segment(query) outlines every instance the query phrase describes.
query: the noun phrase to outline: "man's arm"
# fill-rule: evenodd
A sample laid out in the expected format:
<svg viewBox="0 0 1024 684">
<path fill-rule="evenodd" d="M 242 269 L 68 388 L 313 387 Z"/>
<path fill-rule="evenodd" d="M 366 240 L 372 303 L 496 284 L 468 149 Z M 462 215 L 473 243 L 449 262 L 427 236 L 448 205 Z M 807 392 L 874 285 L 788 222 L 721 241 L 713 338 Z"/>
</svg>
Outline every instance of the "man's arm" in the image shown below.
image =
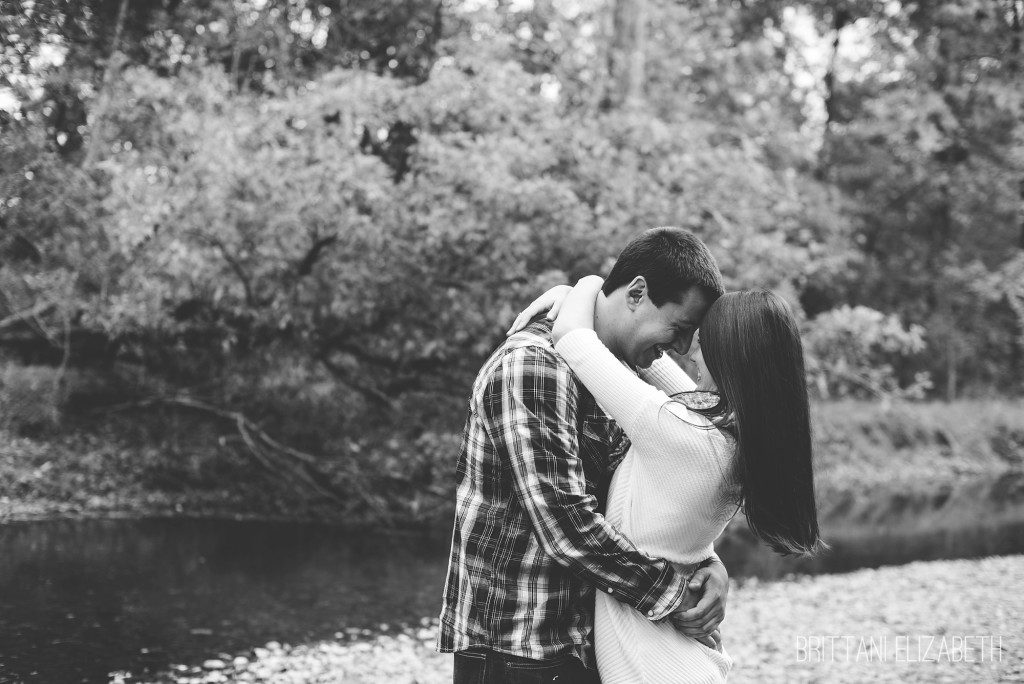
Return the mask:
<svg viewBox="0 0 1024 684">
<path fill-rule="evenodd" d="M 557 562 L 652 620 L 664 619 L 682 604 L 686 579 L 668 561 L 644 555 L 596 512 L 596 498 L 586 493 L 584 470 L 578 454 L 577 420 L 578 391 L 568 369 L 548 348 L 524 347 L 509 351 L 485 388 L 482 404 L 490 437 L 501 459 L 511 467 L 516 496 L 523 506 L 542 548 Z"/>
</svg>

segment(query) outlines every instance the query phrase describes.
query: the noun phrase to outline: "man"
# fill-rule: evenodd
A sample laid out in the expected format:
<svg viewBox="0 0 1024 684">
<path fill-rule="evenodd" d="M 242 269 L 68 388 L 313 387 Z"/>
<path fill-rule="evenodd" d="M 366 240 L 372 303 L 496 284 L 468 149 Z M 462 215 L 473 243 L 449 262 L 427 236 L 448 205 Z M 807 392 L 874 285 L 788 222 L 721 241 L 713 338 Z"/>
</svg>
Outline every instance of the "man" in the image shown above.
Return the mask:
<svg viewBox="0 0 1024 684">
<path fill-rule="evenodd" d="M 670 619 L 688 635 L 707 638 L 722 620 L 728 580 L 723 564 L 714 556 L 689 580 L 693 588 L 705 587 L 700 604 L 684 612 L 687 578 L 668 561 L 643 555 L 599 514 L 596 493 L 622 455 L 621 434 L 552 349 L 549 322 L 541 317 L 505 342 L 485 363 L 474 383 L 458 466 L 457 511 L 440 624 L 439 651 L 455 653 L 455 682 L 557 681 L 561 684 L 600 681 L 594 668 L 592 633 L 594 589 L 605 591 L 653 620 Z M 647 367 L 667 348 L 685 353 L 705 312 L 723 291 L 721 275 L 705 245 L 688 232 L 674 227 L 648 230 L 625 246 L 604 285 L 605 299 L 596 332 L 611 352 L 633 368 Z"/>
</svg>

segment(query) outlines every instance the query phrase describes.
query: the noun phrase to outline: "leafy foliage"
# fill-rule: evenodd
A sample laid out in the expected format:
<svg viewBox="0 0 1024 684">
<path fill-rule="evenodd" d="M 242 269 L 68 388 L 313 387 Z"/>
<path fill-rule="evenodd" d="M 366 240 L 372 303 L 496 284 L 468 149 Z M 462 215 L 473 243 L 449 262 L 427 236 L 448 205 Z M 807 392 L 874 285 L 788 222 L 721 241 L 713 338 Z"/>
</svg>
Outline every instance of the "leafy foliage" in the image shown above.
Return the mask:
<svg viewBox="0 0 1024 684">
<path fill-rule="evenodd" d="M 650 2 L 644 107 L 603 108 L 606 9 L 586 3 L 232 1 L 137 3 L 92 0 L 83 3 L 35 2 L 3 15 L 5 92 L 17 103 L 0 116 L 0 346 L 20 363 L 93 368 L 114 379 L 133 378 L 139 393 L 186 391 L 249 411 L 273 432 L 311 449 L 350 454 L 351 433 L 455 429 L 471 375 L 500 338 L 515 309 L 547 285 L 605 269 L 629 236 L 652 225 L 676 224 L 695 230 L 715 251 L 730 287 L 768 286 L 783 292 L 805 316 L 814 383 L 826 397 L 876 393 L 930 396 L 928 376 L 949 396 L 1023 389 L 1020 186 L 1024 173 L 1018 3 L 775 3 L 741 4 Z M 78 390 L 58 372 L 52 384 L 57 403 Z"/>
<path fill-rule="evenodd" d="M 885 397 L 897 396 L 920 398 L 931 385 L 926 373 L 917 373 L 910 384 L 901 384 L 895 365 L 919 354 L 925 349 L 924 328 L 915 325 L 905 330 L 895 315 L 885 315 L 875 310 L 860 306 L 856 307 L 843 306 L 818 316 L 812 321 L 804 339 L 810 362 L 809 381 L 822 398 L 854 396 Z"/>
</svg>

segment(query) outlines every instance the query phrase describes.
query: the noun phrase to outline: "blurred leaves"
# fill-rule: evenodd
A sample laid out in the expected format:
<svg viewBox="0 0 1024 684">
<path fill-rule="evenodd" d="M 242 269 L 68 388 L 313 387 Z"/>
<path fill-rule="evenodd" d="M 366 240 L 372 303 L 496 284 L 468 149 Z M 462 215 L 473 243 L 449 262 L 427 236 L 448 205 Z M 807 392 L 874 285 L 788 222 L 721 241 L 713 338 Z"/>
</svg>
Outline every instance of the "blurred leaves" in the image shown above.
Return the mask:
<svg viewBox="0 0 1024 684">
<path fill-rule="evenodd" d="M 926 373 L 916 373 L 909 382 L 901 382 L 896 369 L 908 359 L 920 354 L 926 347 L 923 327 L 915 324 L 905 329 L 895 315 L 887 315 L 866 307 L 843 306 L 818 316 L 809 323 L 804 335 L 805 348 L 809 357 L 808 383 L 822 399 L 852 397 L 921 398 L 932 385 Z"/>
<path fill-rule="evenodd" d="M 290 1 L 131 4 L 117 47 L 110 31 L 119 3 L 94 0 L 85 3 L 23 2 L 5 15 L 4 77 L 16 104 L 0 114 L 0 319 L 31 312 L 1 335 L 4 348 L 28 363 L 56 362 L 64 323 L 72 325 L 72 364 L 136 363 L 175 387 L 201 387 L 216 402 L 254 404 L 271 416 L 341 415 L 326 431 L 367 416 L 387 422 L 411 408 L 426 415 L 465 393 L 473 371 L 500 339 L 515 310 L 554 281 L 605 270 L 629 236 L 652 225 L 684 225 L 708 241 L 731 287 L 767 286 L 782 292 L 806 318 L 811 366 L 822 395 L 926 392 L 928 373 L 950 393 L 1021 390 L 1023 360 L 1020 293 L 1021 186 L 1024 170 L 1017 5 L 905 5 L 872 2 L 735 5 L 650 2 L 643 107 L 602 110 L 606 10 L 594 3 L 332 2 Z M 25 335 L 55 349 L 45 360 L 26 351 Z M 102 77 L 116 52 L 119 68 Z"/>
</svg>

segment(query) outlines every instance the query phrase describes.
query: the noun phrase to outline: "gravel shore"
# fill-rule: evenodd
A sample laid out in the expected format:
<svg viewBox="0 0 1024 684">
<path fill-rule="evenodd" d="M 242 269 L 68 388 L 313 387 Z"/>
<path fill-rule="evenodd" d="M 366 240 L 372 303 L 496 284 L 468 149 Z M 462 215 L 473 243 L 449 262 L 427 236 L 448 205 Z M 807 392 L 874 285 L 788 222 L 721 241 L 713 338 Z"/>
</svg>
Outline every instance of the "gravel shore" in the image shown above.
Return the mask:
<svg viewBox="0 0 1024 684">
<path fill-rule="evenodd" d="M 729 680 L 737 682 L 963 682 L 1024 681 L 1024 559 L 1024 555 L 969 560 L 918 562 L 902 566 L 861 570 L 845 574 L 795 577 L 773 582 L 747 581 L 731 590 L 728 617 L 722 628 L 726 647 L 737 663 Z M 322 683 L 345 682 L 434 683 L 451 681 L 451 656 L 433 652 L 436 623 L 425 619 L 422 625 L 399 634 L 362 638 L 354 632 L 335 641 L 293 646 L 272 643 L 254 650 L 246 657 L 227 658 L 189 667 L 179 665 L 171 681 L 179 683 L 226 682 Z"/>
</svg>

